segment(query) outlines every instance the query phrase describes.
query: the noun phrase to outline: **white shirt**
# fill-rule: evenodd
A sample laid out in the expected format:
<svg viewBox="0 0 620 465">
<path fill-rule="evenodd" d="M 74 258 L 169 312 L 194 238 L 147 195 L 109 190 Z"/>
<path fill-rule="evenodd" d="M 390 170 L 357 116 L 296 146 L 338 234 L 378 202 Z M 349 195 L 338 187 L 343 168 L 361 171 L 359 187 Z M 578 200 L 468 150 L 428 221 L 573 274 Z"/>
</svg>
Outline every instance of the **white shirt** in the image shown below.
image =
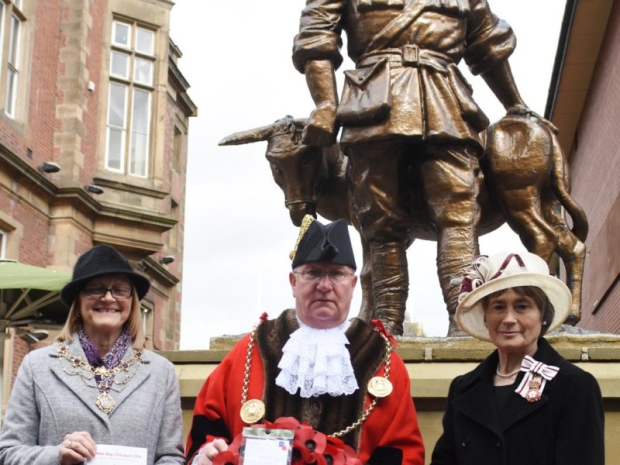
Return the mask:
<svg viewBox="0 0 620 465">
<path fill-rule="evenodd" d="M 349 342 L 345 333 L 350 325 L 349 320 L 336 327 L 325 329 L 318 329 L 307 326 L 298 320 L 300 328 L 291 334 L 283 349 L 283 356 L 278 366 L 281 370 L 275 382 L 290 393 L 295 394 L 299 388 L 301 397 L 308 398 L 321 395 L 326 393 L 332 396 L 349 395 L 359 388 L 354 374 L 349 352 L 346 347 Z"/>
</svg>

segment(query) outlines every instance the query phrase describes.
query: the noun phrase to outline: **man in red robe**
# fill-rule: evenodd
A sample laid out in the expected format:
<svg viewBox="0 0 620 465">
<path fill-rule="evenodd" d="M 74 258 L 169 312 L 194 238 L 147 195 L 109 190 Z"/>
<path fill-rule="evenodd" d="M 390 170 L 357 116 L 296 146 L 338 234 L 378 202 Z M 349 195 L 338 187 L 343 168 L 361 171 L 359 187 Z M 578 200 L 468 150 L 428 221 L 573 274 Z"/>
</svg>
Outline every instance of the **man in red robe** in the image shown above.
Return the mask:
<svg viewBox="0 0 620 465">
<path fill-rule="evenodd" d="M 393 350 L 393 339 L 380 324 L 370 325 L 356 318 L 348 320 L 349 309 L 357 279 L 355 262 L 346 223 L 342 219 L 327 225 L 307 218 L 301 228 L 289 278 L 295 301 L 295 309 L 287 310 L 274 320 L 263 321 L 237 344 L 207 379 L 196 400 L 193 421 L 186 448 L 188 464 L 211 465 L 212 461 L 245 427 L 264 419 L 272 422 L 278 418 L 289 416 L 312 425 L 314 429 L 328 435 L 339 437 L 356 451 L 361 462 L 379 465 L 422 465 L 424 461 L 424 448 L 410 391 L 409 376 L 402 360 Z"/>
</svg>

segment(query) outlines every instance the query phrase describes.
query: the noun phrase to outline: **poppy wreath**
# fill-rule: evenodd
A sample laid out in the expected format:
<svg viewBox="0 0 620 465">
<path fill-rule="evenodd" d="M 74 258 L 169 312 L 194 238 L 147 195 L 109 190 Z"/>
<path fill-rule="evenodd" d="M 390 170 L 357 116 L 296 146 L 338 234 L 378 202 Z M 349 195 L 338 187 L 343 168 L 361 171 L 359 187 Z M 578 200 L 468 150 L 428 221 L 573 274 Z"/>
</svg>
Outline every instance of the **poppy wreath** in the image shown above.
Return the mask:
<svg viewBox="0 0 620 465">
<path fill-rule="evenodd" d="M 292 458 L 292 465 L 362 465 L 354 449 L 347 445 L 340 439 L 326 435 L 313 429 L 309 423 L 301 423 L 293 417 L 281 417 L 272 422 L 267 421 L 262 424 L 251 425 L 253 428 L 276 429 L 285 429 L 294 431 Z M 213 465 L 239 465 L 239 457 L 243 455 L 242 440 L 242 432 L 234 438 L 226 451 L 221 452 L 213 459 Z"/>
</svg>

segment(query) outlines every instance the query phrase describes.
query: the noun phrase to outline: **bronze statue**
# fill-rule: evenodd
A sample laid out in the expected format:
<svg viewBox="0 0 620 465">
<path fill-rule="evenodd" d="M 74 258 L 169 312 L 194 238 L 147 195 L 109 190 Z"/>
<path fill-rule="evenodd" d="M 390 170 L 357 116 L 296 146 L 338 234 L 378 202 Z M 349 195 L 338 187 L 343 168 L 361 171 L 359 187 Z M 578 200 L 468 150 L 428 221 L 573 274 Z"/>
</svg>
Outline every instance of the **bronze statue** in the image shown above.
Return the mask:
<svg viewBox="0 0 620 465">
<path fill-rule="evenodd" d="M 348 158 L 343 156 L 338 143 L 328 147 L 307 146 L 301 143 L 301 136 L 308 120 L 296 119 L 288 116 L 269 125 L 232 134 L 224 138 L 218 145 L 238 145 L 263 141 L 268 141 L 266 157 L 269 162 L 274 180 L 284 193 L 285 203 L 293 223 L 298 227 L 306 213 L 315 216 L 317 213 L 330 220 L 345 219 L 360 232 L 359 225 L 350 193 L 351 187 L 348 171 Z M 407 216 L 407 228 L 406 249 L 410 246 L 415 238 L 437 241 L 437 231 L 435 225 L 429 215 L 420 190 L 415 183 L 411 183 L 412 189 L 408 194 L 411 206 Z M 380 316 L 376 315 L 372 292 L 373 272 L 368 243 L 360 233 L 363 255 L 363 266 L 360 273 L 362 300 L 359 317 L 367 321 Z M 483 206 L 482 218 L 478 227 L 479 233 L 484 234 L 498 228 L 504 221 L 501 211 L 491 204 L 483 187 L 480 197 L 480 202 Z M 381 315 L 386 323 L 401 335 L 404 315 L 394 312 L 388 315 Z"/>
<path fill-rule="evenodd" d="M 454 315 L 459 291 L 457 280 L 467 269 L 477 251 L 476 231 L 480 215 L 477 199 L 479 187 L 479 161 L 484 149 L 479 135 L 488 125 L 488 120 L 472 98 L 470 87 L 456 66 L 463 58 L 475 75 L 480 75 L 509 113 L 524 113 L 528 110 L 517 89 L 507 60 L 517 43 L 511 28 L 493 14 L 485 0 L 307 0 L 293 48 L 293 63 L 304 74 L 316 108 L 311 114 L 302 141 L 308 145 L 327 146 L 335 141 L 338 126 L 342 126 L 341 146 L 349 161 L 353 200 L 362 235 L 368 243 L 373 272 L 372 289 L 376 315 L 385 320 L 392 320 L 394 314 L 404 314 L 408 288 L 406 255 L 409 200 L 405 194 L 413 181 L 424 197 L 438 236 L 437 260 L 440 283 L 449 314 Z M 349 54 L 357 69 L 347 72 L 342 98 L 338 100 L 334 72 L 343 60 L 340 51 L 342 30 L 347 34 Z M 452 317 L 448 334 L 456 334 L 458 329 Z M 401 328 L 388 323 L 389 329 L 399 335 Z"/>
<path fill-rule="evenodd" d="M 566 161 L 556 136 L 558 130 L 549 122 L 533 116 L 506 116 L 490 127 L 487 133 L 486 149 L 482 165 L 486 185 L 492 197 L 501 207 L 511 228 L 516 232 L 527 249 L 549 262 L 554 252 L 560 256 L 566 268 L 566 281 L 572 295 L 571 313 L 566 322 L 575 325 L 581 317 L 581 288 L 586 251 L 584 243 L 588 232 L 588 223 L 585 213 L 568 193 L 569 182 Z M 573 222 L 573 230 L 569 229 L 564 219 L 561 207 L 565 208 Z"/>
<path fill-rule="evenodd" d="M 569 231 L 558 208 L 558 200 L 571 213 L 578 236 L 584 241 L 587 230 L 587 221 L 580 207 L 571 199 L 566 190 L 566 173 L 562 154 L 550 123 L 536 117 L 508 117 L 491 127 L 488 137 L 490 141 L 483 166 L 487 182 L 494 181 L 480 184 L 479 203 L 481 207 L 481 218 L 476 232 L 481 235 L 496 229 L 504 222 L 504 213 L 513 228 L 520 233 L 523 241 L 530 251 L 537 253 L 548 260 L 556 247 L 567 267 L 567 280 L 573 292 L 573 309 L 572 322 L 578 321 L 579 315 L 580 292 L 584 255 L 583 243 Z M 347 173 L 348 159 L 342 155 L 338 144 L 322 148 L 303 145 L 300 140 L 307 121 L 288 116 L 269 125 L 232 134 L 221 141 L 219 145 L 238 145 L 268 140 L 266 157 L 270 164 L 274 180 L 283 191 L 292 222 L 299 227 L 304 214 L 319 215 L 331 220 L 344 218 L 360 231 L 349 191 L 352 187 Z M 437 231 L 427 211 L 420 189 L 411 182 L 411 192 L 406 193 L 411 198 L 408 220 L 407 248 L 416 238 L 437 241 Z M 372 265 L 367 241 L 361 236 L 363 255 L 363 267 L 361 272 L 362 304 L 359 316 L 368 321 L 375 317 L 372 289 Z M 391 314 L 385 323 L 394 328 L 401 327 L 404 315 Z M 520 175 L 515 173 L 515 161 L 526 158 L 532 170 L 524 170 Z M 506 199 L 501 186 L 510 186 L 510 198 Z M 529 225 L 532 221 L 540 225 L 533 228 Z"/>
</svg>

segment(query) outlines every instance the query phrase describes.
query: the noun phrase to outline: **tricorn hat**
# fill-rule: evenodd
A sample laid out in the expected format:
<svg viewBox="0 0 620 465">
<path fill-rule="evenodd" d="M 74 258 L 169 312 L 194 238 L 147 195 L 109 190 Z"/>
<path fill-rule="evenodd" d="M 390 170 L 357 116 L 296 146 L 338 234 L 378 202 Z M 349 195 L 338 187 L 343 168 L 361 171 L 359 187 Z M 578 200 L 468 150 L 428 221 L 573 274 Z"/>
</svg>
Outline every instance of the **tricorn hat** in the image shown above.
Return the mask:
<svg viewBox="0 0 620 465">
<path fill-rule="evenodd" d="M 462 280 L 458 306 L 456 312 L 456 319 L 461 329 L 470 335 L 478 339 L 490 341 L 490 335 L 484 324 L 485 309 L 483 303 L 484 297 L 499 291 L 515 287 L 530 286 L 538 287 L 545 293 L 555 310 L 554 318 L 549 324 L 547 332 L 551 332 L 563 323 L 569 315 L 572 301 L 571 293 L 567 286 L 559 279 L 550 275 L 547 263 L 540 256 L 527 252 L 521 252 L 517 254 L 504 252 L 487 257 L 481 256 L 474 259 L 472 268 Z"/>
<path fill-rule="evenodd" d="M 86 252 L 79 257 L 74 267 L 72 279 L 61 291 L 60 295 L 63 302 L 70 307 L 77 295 L 88 282 L 95 278 L 103 275 L 118 274 L 122 274 L 128 276 L 132 281 L 140 301 L 145 296 L 150 287 L 149 279 L 134 271 L 127 259 L 119 252 L 114 248 L 108 245 L 97 245 Z"/>
<path fill-rule="evenodd" d="M 307 263 L 322 262 L 346 266 L 356 269 L 356 265 L 353 252 L 347 224 L 345 220 L 340 219 L 326 225 L 325 226 L 308 214 L 303 220 L 295 250 L 292 253 L 292 269 Z"/>
</svg>

